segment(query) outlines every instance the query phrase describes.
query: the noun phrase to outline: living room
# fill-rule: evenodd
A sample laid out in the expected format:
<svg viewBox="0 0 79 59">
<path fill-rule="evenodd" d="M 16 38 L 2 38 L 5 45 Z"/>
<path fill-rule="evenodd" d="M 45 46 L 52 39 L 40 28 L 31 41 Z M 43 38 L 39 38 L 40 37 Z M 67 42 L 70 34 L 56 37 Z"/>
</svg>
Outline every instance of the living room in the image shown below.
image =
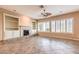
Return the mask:
<svg viewBox="0 0 79 59">
<path fill-rule="evenodd" d="M 79 24 L 79 7 L 78 5 L 74 6 L 76 5 L 0 5 L 0 29 L 1 27 L 0 32 L 0 44 L 1 50 L 0 48 L 0 53 L 17 53 L 19 54 L 24 53 L 29 54 L 27 53 L 34 54 L 62 54 L 62 53 L 66 54 L 73 53 L 73 54 L 75 53 L 79 53 L 79 45 L 78 47 L 79 39 L 79 26 L 78 28 Z"/>
</svg>

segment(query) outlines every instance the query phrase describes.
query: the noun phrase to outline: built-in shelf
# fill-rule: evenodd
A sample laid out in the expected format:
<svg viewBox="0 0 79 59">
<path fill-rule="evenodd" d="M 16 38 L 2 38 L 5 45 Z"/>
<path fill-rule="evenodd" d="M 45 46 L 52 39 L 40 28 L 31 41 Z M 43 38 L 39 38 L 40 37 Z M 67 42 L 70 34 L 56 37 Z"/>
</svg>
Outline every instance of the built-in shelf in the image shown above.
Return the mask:
<svg viewBox="0 0 79 59">
<path fill-rule="evenodd" d="M 19 26 L 18 27 L 19 23 L 19 19 L 17 18 L 5 15 L 5 30 L 18 30 Z"/>
<path fill-rule="evenodd" d="M 6 28 L 6 30 L 18 30 L 18 28 Z"/>
<path fill-rule="evenodd" d="M 4 39 L 6 40 L 7 39 L 16 38 L 20 37 L 20 33 L 19 24 L 19 18 L 15 16 L 7 14 L 3 14 L 4 16 L 4 37 L 5 35 Z"/>
</svg>

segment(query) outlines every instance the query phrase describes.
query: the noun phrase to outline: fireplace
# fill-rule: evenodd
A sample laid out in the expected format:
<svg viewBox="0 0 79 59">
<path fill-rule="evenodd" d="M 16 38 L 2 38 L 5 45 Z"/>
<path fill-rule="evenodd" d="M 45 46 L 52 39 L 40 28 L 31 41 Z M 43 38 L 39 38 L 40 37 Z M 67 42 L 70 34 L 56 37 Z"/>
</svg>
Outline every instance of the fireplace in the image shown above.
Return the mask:
<svg viewBox="0 0 79 59">
<path fill-rule="evenodd" d="M 23 30 L 23 36 L 25 36 L 29 35 L 29 30 Z"/>
<path fill-rule="evenodd" d="M 20 35 L 21 37 L 30 35 L 31 33 L 30 34 L 31 30 L 31 27 L 27 26 L 20 26 Z"/>
</svg>

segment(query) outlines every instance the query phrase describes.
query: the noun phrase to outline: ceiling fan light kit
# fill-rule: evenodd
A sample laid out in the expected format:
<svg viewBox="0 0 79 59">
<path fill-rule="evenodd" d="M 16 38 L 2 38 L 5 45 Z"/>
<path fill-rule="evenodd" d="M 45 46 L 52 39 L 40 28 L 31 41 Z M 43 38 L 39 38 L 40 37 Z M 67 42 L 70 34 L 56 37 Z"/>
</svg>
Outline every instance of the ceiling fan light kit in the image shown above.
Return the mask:
<svg viewBox="0 0 79 59">
<path fill-rule="evenodd" d="M 53 14 L 51 13 L 46 11 L 45 6 L 43 5 L 40 6 L 41 10 L 41 14 L 43 17 L 47 17 Z"/>
</svg>

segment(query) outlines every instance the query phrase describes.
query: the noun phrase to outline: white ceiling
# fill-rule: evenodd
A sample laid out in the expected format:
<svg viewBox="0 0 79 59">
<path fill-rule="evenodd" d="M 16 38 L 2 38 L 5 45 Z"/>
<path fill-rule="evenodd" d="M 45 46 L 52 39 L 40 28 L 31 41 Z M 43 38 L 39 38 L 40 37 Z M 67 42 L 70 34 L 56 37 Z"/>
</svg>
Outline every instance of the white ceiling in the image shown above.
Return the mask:
<svg viewBox="0 0 79 59">
<path fill-rule="evenodd" d="M 7 9 L 7 10 L 16 12 L 22 14 L 22 15 L 31 17 L 35 19 L 38 19 L 43 18 L 40 13 L 40 9 L 41 10 L 39 6 L 40 5 L 0 5 L 1 8 Z M 45 5 L 46 10 L 51 13 L 52 13 L 52 16 L 59 15 L 71 12 L 78 11 L 79 9 L 79 5 Z M 14 11 L 15 10 L 17 11 Z"/>
</svg>

